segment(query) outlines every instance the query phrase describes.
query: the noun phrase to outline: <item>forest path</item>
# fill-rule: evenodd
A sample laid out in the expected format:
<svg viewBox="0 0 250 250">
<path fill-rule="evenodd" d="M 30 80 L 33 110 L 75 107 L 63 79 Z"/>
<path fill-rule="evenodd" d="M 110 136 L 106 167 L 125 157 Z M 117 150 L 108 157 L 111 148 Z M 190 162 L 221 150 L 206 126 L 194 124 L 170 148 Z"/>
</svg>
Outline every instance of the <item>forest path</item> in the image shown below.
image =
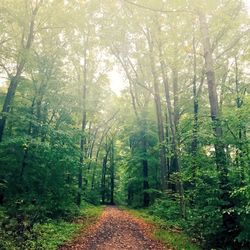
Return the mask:
<svg viewBox="0 0 250 250">
<path fill-rule="evenodd" d="M 144 220 L 136 218 L 127 212 L 118 208 L 111 206 L 107 206 L 104 211 L 100 218 L 96 224 L 92 225 L 87 234 L 80 235 L 79 237 L 72 242 L 60 248 L 60 250 L 67 250 L 72 249 L 77 250 L 81 249 L 86 250 L 147 250 L 149 249 L 158 250 L 168 249 L 158 241 L 152 238 L 151 236 L 153 228 L 152 225 L 147 224 Z"/>
</svg>

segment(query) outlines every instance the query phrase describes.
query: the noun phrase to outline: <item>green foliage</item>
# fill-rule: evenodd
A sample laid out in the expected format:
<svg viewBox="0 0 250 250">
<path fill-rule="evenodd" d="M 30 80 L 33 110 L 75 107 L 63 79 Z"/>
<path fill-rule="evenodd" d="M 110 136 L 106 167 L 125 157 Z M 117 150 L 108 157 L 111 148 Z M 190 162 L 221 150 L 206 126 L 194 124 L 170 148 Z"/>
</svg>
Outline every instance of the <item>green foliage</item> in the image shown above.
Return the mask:
<svg viewBox="0 0 250 250">
<path fill-rule="evenodd" d="M 7 96 L 13 96 L 8 104 L 9 111 L 0 114 L 0 120 L 7 119 L 0 147 L 0 221 L 2 225 L 0 232 L 0 248 L 14 249 L 18 244 L 30 249 L 38 247 L 54 249 L 80 228 L 68 222 L 80 214 L 87 217 L 97 214 L 101 211 L 84 202 L 99 205 L 104 192 L 104 202 L 111 201 L 111 183 L 113 178 L 115 189 L 115 203 L 137 207 L 149 206 L 147 212 L 164 227 L 158 230 L 158 237 L 179 248 L 189 249 L 189 240 L 183 235 L 164 229 L 179 226 L 191 237 L 198 239 L 203 246 L 209 248 L 247 248 L 250 244 L 250 167 L 249 126 L 250 122 L 249 71 L 249 17 L 242 0 L 225 1 L 212 0 L 174 1 L 153 0 L 133 1 L 39 1 L 9 0 L 0 2 L 0 103 L 2 108 Z M 208 91 L 206 75 L 211 74 L 215 80 L 214 97 Z M 204 45 L 206 41 L 213 60 L 209 66 L 204 64 Z M 124 89 L 117 96 L 110 86 L 124 81 Z M 218 104 L 218 117 L 211 119 L 210 110 Z M 9 88 L 12 79 L 16 80 L 16 89 Z M 79 196 L 84 209 L 75 205 Z M 223 220 L 226 215 L 232 215 L 229 222 Z M 220 136 L 215 136 L 214 124 L 219 125 L 216 130 Z M 108 150 L 112 140 L 113 156 Z M 218 166 L 221 158 L 225 158 L 222 166 Z M 227 244 L 220 247 L 222 237 Z M 202 30 L 208 26 L 204 38 Z M 204 17 L 205 26 L 200 21 Z"/>
<path fill-rule="evenodd" d="M 148 222 L 152 224 L 156 227 L 154 231 L 154 236 L 159 240 L 160 240 L 165 243 L 167 247 L 174 247 L 174 249 L 183 250 L 181 249 L 197 250 L 201 249 L 198 245 L 198 244 L 193 243 L 191 238 L 186 235 L 180 228 L 180 227 L 170 221 L 166 220 L 166 217 L 162 217 L 162 211 L 159 212 L 159 209 L 157 212 L 153 213 L 153 207 L 155 210 L 157 206 L 163 206 L 159 204 L 145 210 L 130 210 L 133 214 L 144 219 Z M 170 202 L 166 202 L 169 209 L 170 205 L 171 207 Z"/>
<path fill-rule="evenodd" d="M 89 225 L 95 222 L 102 212 L 104 208 L 102 207 L 96 207 L 87 203 L 83 203 L 78 216 L 74 218 L 74 221 L 56 220 L 52 220 L 50 219 L 45 222 L 35 223 L 27 218 L 21 218 L 19 213 L 17 218 L 9 217 L 5 210 L 1 209 L 0 218 L 2 222 L 0 230 L 1 234 L 0 235 L 0 249 L 7 250 L 11 249 L 15 250 L 20 249 L 45 249 L 56 250 L 61 245 L 70 240 L 81 231 L 82 233 L 88 229 Z"/>
<path fill-rule="evenodd" d="M 191 250 L 197 250 L 202 249 L 193 243 L 191 241 L 189 237 L 181 233 L 177 233 L 166 230 L 161 229 L 157 229 L 155 233 L 156 238 L 160 240 L 166 244 L 168 246 L 174 246 L 176 250 L 180 250 L 184 249 Z"/>
<path fill-rule="evenodd" d="M 169 199 L 164 199 L 160 198 L 155 201 L 153 205 L 149 207 L 148 212 L 148 213 L 158 217 L 162 219 L 167 221 L 170 224 L 174 224 L 178 225 L 178 221 L 180 221 L 180 209 L 176 201 Z"/>
<path fill-rule="evenodd" d="M 41 219 L 45 217 L 52 217 L 50 218 L 69 216 L 78 210 L 74 207 L 74 199 L 75 187 L 71 185 L 74 169 L 71 161 L 68 156 L 68 149 L 72 153 L 72 149 L 61 145 L 54 144 L 52 149 L 50 143 L 42 143 L 36 140 L 31 140 L 21 137 L 16 137 L 15 140 L 7 141 L 0 148 L 4 157 L 0 158 L 1 165 L 4 166 L 1 170 L 0 175 L 5 176 L 4 181 L 5 181 L 4 196 L 9 205 L 8 210 L 10 214 L 14 215 L 17 211 L 28 216 L 37 216 Z M 23 158 L 24 148 L 28 149 L 28 155 L 26 159 Z M 25 168 L 22 166 L 25 159 Z M 68 183 L 64 181 L 68 179 Z"/>
<path fill-rule="evenodd" d="M 80 225 L 68 222 L 63 221 L 49 220 L 44 223 L 35 223 L 27 218 L 21 218 L 21 215 L 18 215 L 18 218 L 14 219 L 6 216 L 2 222 L 1 229 L 1 249 L 7 250 L 10 249 L 57 249 L 57 247 L 66 241 L 71 239 L 74 234 L 80 229 Z"/>
<path fill-rule="evenodd" d="M 66 222 L 56 222 L 52 221 L 44 224 L 35 224 L 32 231 L 24 245 L 21 246 L 26 248 L 27 249 L 45 249 L 54 250 L 67 241 L 69 241 L 79 230 L 81 226 L 77 224 L 74 224 Z"/>
<path fill-rule="evenodd" d="M 93 218 L 95 219 L 99 217 L 103 211 L 105 207 L 106 206 L 95 206 L 85 202 L 81 205 L 80 213 L 80 217 L 81 216 L 84 218 L 89 218 L 93 219 Z"/>
<path fill-rule="evenodd" d="M 250 188 L 249 183 L 250 182 L 246 183 L 246 186 L 237 188 L 232 194 L 232 197 L 237 201 L 241 201 L 236 204 L 235 211 L 237 213 L 240 225 L 240 232 L 238 236 L 236 237 L 236 241 L 239 242 L 243 247 L 245 243 L 250 244 L 250 227 L 249 229 L 250 221 Z"/>
</svg>

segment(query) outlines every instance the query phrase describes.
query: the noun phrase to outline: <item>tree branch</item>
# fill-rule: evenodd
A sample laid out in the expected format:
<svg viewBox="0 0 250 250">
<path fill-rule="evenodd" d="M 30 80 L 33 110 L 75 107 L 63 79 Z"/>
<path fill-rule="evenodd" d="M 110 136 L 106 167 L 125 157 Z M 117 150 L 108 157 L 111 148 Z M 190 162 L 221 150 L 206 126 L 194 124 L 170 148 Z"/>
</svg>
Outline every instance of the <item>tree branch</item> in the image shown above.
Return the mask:
<svg viewBox="0 0 250 250">
<path fill-rule="evenodd" d="M 187 13 L 191 13 L 191 11 L 186 9 L 181 9 L 169 10 L 165 10 L 157 9 L 150 7 L 135 3 L 128 0 L 123 0 L 124 2 L 135 6 L 143 9 L 149 10 L 154 12 L 165 13 L 181 13 L 185 12 Z"/>
</svg>

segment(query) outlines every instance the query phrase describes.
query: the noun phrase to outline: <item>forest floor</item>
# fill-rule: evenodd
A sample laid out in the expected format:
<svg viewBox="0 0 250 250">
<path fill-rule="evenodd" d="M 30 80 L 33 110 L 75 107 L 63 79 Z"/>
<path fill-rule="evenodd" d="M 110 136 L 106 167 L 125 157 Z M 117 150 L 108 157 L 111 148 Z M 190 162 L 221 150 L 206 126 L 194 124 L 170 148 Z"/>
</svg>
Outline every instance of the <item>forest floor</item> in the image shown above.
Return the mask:
<svg viewBox="0 0 250 250">
<path fill-rule="evenodd" d="M 163 244 L 152 237 L 153 232 L 155 227 L 148 223 L 147 223 L 142 219 L 137 218 L 125 211 L 121 209 L 117 208 L 113 206 L 109 206 L 105 208 L 103 213 L 97 222 L 89 228 L 88 232 L 81 234 L 75 239 L 69 243 L 61 247 L 60 246 L 60 250 L 80 250 L 78 249 L 87 250 L 126 250 L 130 249 L 137 250 L 144 250 L 151 249 L 155 250 L 172 249 L 170 248 L 166 248 Z"/>
</svg>

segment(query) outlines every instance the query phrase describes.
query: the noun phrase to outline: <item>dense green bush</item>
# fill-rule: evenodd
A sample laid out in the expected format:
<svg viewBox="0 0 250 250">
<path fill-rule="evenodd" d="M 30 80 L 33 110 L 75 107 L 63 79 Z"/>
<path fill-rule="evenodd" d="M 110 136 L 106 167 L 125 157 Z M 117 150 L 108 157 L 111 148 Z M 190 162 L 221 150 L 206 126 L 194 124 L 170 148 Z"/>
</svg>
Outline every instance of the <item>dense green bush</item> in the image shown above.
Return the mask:
<svg viewBox="0 0 250 250">
<path fill-rule="evenodd" d="M 67 217 L 77 213 L 77 208 L 75 204 L 76 188 L 72 183 L 76 174 L 76 164 L 68 157 L 70 149 L 71 157 L 74 157 L 72 149 L 64 144 L 56 146 L 54 140 L 53 146 L 47 143 L 43 143 L 36 140 L 32 140 L 25 144 L 28 138 L 17 137 L 15 140 L 7 141 L 0 146 L 0 165 L 3 166 L 0 171 L 4 185 L 1 191 L 9 214 L 14 217 L 17 213 L 40 220 L 47 218 Z M 26 159 L 24 159 L 24 146 L 27 151 Z"/>
<path fill-rule="evenodd" d="M 169 198 L 164 198 L 166 199 L 157 199 L 155 203 L 150 207 L 149 208 L 149 213 L 153 215 L 157 216 L 167 221 L 171 224 L 172 223 L 178 223 L 178 220 L 180 220 L 180 210 L 177 202 Z"/>
<path fill-rule="evenodd" d="M 8 216 L 6 209 L 0 208 L 0 219 L 1 223 L 0 228 L 0 250 L 36 250 L 34 249 L 56 250 L 61 245 L 72 238 L 79 230 L 89 226 L 101 213 L 103 211 L 103 207 L 96 207 L 85 202 L 84 201 L 82 205 L 78 212 L 78 216 L 74 215 L 74 221 L 67 219 L 68 220 L 57 219 L 59 220 L 51 219 L 47 219 L 42 222 L 32 221 L 30 218 L 21 216 L 21 213 L 17 213 L 17 217 L 16 218 Z M 83 221 L 80 223 L 73 222 L 79 217 Z"/>
</svg>

